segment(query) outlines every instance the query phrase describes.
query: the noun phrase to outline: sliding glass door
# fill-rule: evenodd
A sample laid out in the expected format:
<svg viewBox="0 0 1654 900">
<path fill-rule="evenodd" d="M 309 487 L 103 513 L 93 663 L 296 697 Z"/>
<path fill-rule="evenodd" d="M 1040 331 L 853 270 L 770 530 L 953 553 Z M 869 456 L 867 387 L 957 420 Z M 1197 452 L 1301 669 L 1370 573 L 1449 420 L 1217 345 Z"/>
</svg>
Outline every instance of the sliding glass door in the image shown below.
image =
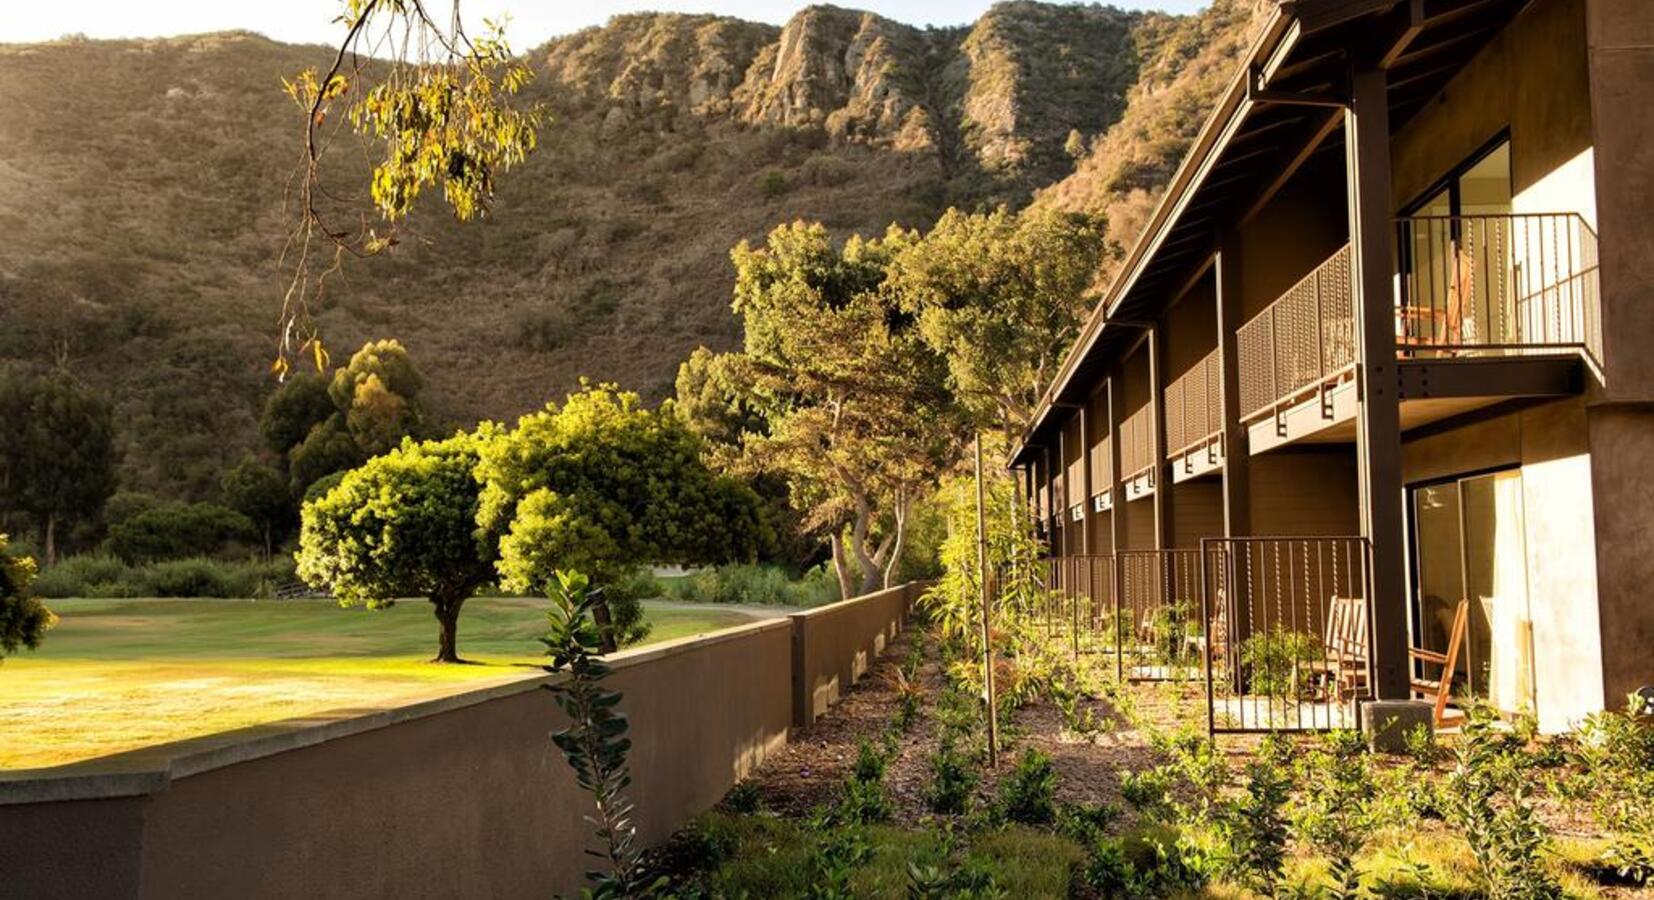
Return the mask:
<svg viewBox="0 0 1654 900">
<path fill-rule="evenodd" d="M 1528 602 L 1521 474 L 1518 469 L 1412 488 L 1411 492 L 1414 548 L 1414 645 L 1446 653 L 1459 602 L 1468 603 L 1467 628 L 1456 664 L 1454 698 L 1477 697 L 1507 712 L 1533 709 L 1531 621 Z"/>
</svg>

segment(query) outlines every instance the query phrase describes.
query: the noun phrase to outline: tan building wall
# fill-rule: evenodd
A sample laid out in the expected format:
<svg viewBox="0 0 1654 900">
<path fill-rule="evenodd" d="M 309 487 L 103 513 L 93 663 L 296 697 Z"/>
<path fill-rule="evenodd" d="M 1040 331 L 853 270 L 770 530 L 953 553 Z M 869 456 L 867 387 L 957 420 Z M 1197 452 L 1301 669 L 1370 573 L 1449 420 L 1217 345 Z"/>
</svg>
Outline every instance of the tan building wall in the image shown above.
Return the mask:
<svg viewBox="0 0 1654 900">
<path fill-rule="evenodd" d="M 1213 477 L 1186 482 L 1172 486 L 1172 505 L 1173 547 L 1180 549 L 1199 549 L 1201 539 L 1223 537 L 1223 507 L 1221 482 Z"/>
<path fill-rule="evenodd" d="M 1321 159 L 1305 167 L 1240 233 L 1242 321 L 1250 320 L 1349 241 L 1342 157 L 1325 153 Z"/>
<path fill-rule="evenodd" d="M 1548 732 L 1564 731 L 1604 704 L 1604 661 L 1616 658 L 1605 645 L 1598 613 L 1596 551 L 1591 455 L 1588 448 L 1585 403 L 1578 398 L 1532 406 L 1499 415 L 1477 417 L 1451 429 L 1434 429 L 1404 442 L 1404 480 L 1411 485 L 1474 473 L 1519 467 L 1522 475 L 1522 515 L 1528 601 L 1533 633 L 1533 690 L 1541 728 Z M 1627 656 L 1646 668 L 1646 653 Z"/>
<path fill-rule="evenodd" d="M 1250 464 L 1250 534 L 1257 536 L 1347 536 L 1360 534 L 1356 462 L 1353 449 L 1347 445 L 1315 446 L 1306 444 L 1252 457 Z"/>
</svg>

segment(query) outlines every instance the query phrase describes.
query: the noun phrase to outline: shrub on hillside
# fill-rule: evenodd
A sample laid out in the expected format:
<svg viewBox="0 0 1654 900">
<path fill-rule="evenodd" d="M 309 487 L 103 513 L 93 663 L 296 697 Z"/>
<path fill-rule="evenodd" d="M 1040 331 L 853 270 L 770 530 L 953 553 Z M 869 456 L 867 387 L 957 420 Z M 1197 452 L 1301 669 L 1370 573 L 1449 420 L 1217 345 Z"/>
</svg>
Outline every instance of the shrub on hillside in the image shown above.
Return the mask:
<svg viewBox="0 0 1654 900">
<path fill-rule="evenodd" d="M 67 558 L 42 572 L 36 584 L 40 596 L 48 598 L 77 598 L 110 599 L 141 597 L 189 597 L 256 598 L 269 596 L 278 585 L 294 580 L 294 562 L 289 558 L 275 558 L 268 562 L 250 561 L 223 561 L 197 557 L 133 566 L 108 555 L 85 555 Z"/>
<path fill-rule="evenodd" d="M 247 517 L 217 504 L 168 502 L 155 505 L 112 527 L 107 544 L 109 551 L 127 563 L 134 564 L 215 554 L 234 542 L 248 542 L 256 539 L 256 529 Z"/>
<path fill-rule="evenodd" d="M 35 584 L 38 595 L 49 598 L 115 598 L 135 596 L 138 592 L 133 579 L 133 568 L 118 558 L 102 554 L 88 554 L 65 558 L 41 572 Z"/>
</svg>

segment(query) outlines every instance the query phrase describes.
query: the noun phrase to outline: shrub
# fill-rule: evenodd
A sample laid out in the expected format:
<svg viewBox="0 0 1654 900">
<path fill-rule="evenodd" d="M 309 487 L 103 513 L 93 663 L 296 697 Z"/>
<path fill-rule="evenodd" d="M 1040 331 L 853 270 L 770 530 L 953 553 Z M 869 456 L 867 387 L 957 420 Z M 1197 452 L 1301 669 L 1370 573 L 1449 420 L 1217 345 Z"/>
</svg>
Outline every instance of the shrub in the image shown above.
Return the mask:
<svg viewBox="0 0 1654 900">
<path fill-rule="evenodd" d="M 807 608 L 827 604 L 839 599 L 838 586 L 824 566 L 813 568 L 796 580 L 789 578 L 787 571 L 780 566 L 737 564 L 704 569 L 664 583 L 664 591 L 669 598 L 682 602 L 721 603 L 752 605 L 777 605 Z"/>
<path fill-rule="evenodd" d="M 1354 862 L 1367 844 L 1375 824 L 1372 807 L 1376 792 L 1370 759 L 1363 738 L 1353 731 L 1334 731 L 1324 736 L 1319 745 L 1301 759 L 1299 776 L 1304 788 L 1294 822 L 1299 837 L 1327 858 L 1329 875 L 1332 881 L 1327 893 L 1334 898 L 1352 898 L 1360 895 L 1362 875 Z"/>
<path fill-rule="evenodd" d="M 956 749 L 955 742 L 951 735 L 945 734 L 940 739 L 936 753 L 930 759 L 931 780 L 925 791 L 924 797 L 927 807 L 934 813 L 941 815 L 962 815 L 968 808 L 970 797 L 979 781 L 968 757 Z"/>
<path fill-rule="evenodd" d="M 1297 699 L 1311 688 L 1308 665 L 1321 657 L 1317 639 L 1312 635 L 1302 632 L 1277 628 L 1269 632 L 1248 638 L 1241 646 L 1241 660 L 1250 672 L 1250 692 L 1274 698 Z"/>
<path fill-rule="evenodd" d="M 1152 812 L 1164 809 L 1168 803 L 1168 791 L 1170 787 L 1170 775 L 1162 768 L 1152 768 L 1137 772 L 1122 770 L 1119 774 L 1121 796 L 1136 809 L 1146 812 Z"/>
<path fill-rule="evenodd" d="M 1226 810 L 1223 821 L 1230 848 L 1230 867 L 1239 877 L 1263 896 L 1274 896 L 1284 874 L 1289 832 L 1285 809 L 1293 787 L 1290 763 L 1292 745 L 1279 734 L 1271 734 L 1264 739 L 1257 752 L 1246 765 L 1244 790 Z"/>
<path fill-rule="evenodd" d="M 760 175 L 757 181 L 757 188 L 760 195 L 766 199 L 772 199 L 778 197 L 787 192 L 789 184 L 785 174 L 781 171 L 771 169 Z"/>
<path fill-rule="evenodd" d="M 1623 878 L 1642 885 L 1654 881 L 1654 721 L 1650 701 L 1639 694 L 1631 694 L 1625 712 L 1605 711 L 1591 715 L 1580 728 L 1576 761 L 1580 770 L 1578 792 L 1589 799 L 1596 822 L 1610 834 L 1610 845 L 1603 860 Z"/>
<path fill-rule="evenodd" d="M 1162 826 L 1151 826 L 1132 831 L 1116 839 L 1102 838 L 1093 848 L 1084 873 L 1085 880 L 1099 895 L 1111 897 L 1148 898 L 1198 893 L 1210 880 L 1213 866 L 1212 859 L 1178 831 Z"/>
<path fill-rule="evenodd" d="M 144 587 L 141 594 L 154 597 L 204 597 L 225 598 L 250 596 L 252 588 L 235 567 L 203 558 L 161 561 L 147 567 L 141 572 L 140 582 Z"/>
<path fill-rule="evenodd" d="M 128 564 L 215 554 L 234 541 L 249 541 L 255 539 L 255 530 L 251 521 L 242 515 L 219 505 L 207 503 L 189 504 L 171 502 L 154 505 L 109 528 L 108 549 Z"/>
<path fill-rule="evenodd" d="M 1034 748 L 1028 748 L 1018 760 L 1016 766 L 1000 786 L 999 809 L 1002 816 L 1008 821 L 1031 825 L 1051 824 L 1055 816 L 1054 802 L 1057 777 L 1050 757 Z"/>
<path fill-rule="evenodd" d="M 90 554 L 64 558 L 41 573 L 35 585 L 38 595 L 49 598 L 110 598 L 134 596 L 138 593 L 133 577 L 133 569 L 118 558 L 106 555 Z"/>
<path fill-rule="evenodd" d="M 1443 791 L 1447 819 L 1467 841 L 1489 900 L 1536 900 L 1562 897 L 1561 887 L 1545 868 L 1543 858 L 1549 839 L 1531 804 L 1531 775 L 1524 763 L 1520 741 L 1511 735 L 1499 733 L 1493 724 L 1496 714 L 1479 706 L 1470 710 L 1455 755 L 1455 764 Z"/>
</svg>

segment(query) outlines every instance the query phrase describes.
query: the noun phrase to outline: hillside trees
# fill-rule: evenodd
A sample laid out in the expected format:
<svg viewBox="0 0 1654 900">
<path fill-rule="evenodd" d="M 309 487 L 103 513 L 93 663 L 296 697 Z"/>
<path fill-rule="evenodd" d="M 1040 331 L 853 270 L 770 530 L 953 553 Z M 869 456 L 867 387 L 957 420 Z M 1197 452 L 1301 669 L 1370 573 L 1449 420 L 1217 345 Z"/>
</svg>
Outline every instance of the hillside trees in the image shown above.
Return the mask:
<svg viewBox="0 0 1654 900">
<path fill-rule="evenodd" d="M 329 380 L 318 375 L 296 374 L 283 383 L 268 399 L 259 427 L 268 446 L 287 460 L 290 492 L 300 498 L 311 485 L 327 475 L 355 467 L 368 458 L 393 448 L 406 436 L 418 436 L 425 430 L 425 416 L 419 396 L 424 381 L 403 344 L 393 339 L 365 343 Z"/>
<path fill-rule="evenodd" d="M 65 375 L 55 374 L 34 377 L 0 373 L 0 469 L 0 510 L 15 510 L 29 515 L 36 523 L 47 566 L 56 562 L 59 529 L 66 524 L 95 520 L 115 488 L 117 455 L 111 403 L 103 396 Z"/>
<path fill-rule="evenodd" d="M 921 340 L 914 321 L 883 288 L 890 260 L 917 238 L 896 228 L 877 240 L 854 237 L 836 247 L 822 225 L 798 222 L 774 229 L 761 249 L 742 243 L 731 253 L 737 271 L 734 307 L 745 325 L 745 349 L 726 358 L 751 407 L 764 419 L 763 430 L 746 434 L 741 447 L 748 468 L 783 476 L 806 528 L 827 535 L 843 596 L 853 596 L 895 581 L 913 507 L 955 452 L 958 418 L 942 359 Z"/>
<path fill-rule="evenodd" d="M 56 621 L 56 617 L 30 590 L 35 577 L 35 564 L 32 558 L 12 556 L 8 551 L 10 537 L 0 532 L 0 660 L 22 648 L 33 649 L 38 646 L 44 634 Z"/>
<path fill-rule="evenodd" d="M 240 513 L 214 503 L 187 503 L 166 501 L 155 503 L 111 525 L 106 543 L 109 551 L 126 563 L 134 565 L 158 561 L 216 554 L 229 543 L 255 540 L 257 531 L 253 522 Z"/>
<path fill-rule="evenodd" d="M 919 334 L 934 353 L 946 362 L 949 383 L 958 400 L 980 427 L 998 426 L 1012 437 L 1028 425 L 1040 398 L 1092 306 L 1086 290 L 1103 254 L 1103 221 L 1098 217 L 1045 210 L 1014 215 L 1002 207 L 988 214 L 968 214 L 950 208 L 923 239 L 905 243 L 891 258 L 886 288 L 902 311 L 917 318 Z"/>
<path fill-rule="evenodd" d="M 229 507 L 249 520 L 262 538 L 264 557 L 269 560 L 276 545 L 285 535 L 294 517 L 294 510 L 287 477 L 275 468 L 249 455 L 221 476 L 220 489 L 225 502 Z"/>
<path fill-rule="evenodd" d="M 644 407 L 637 395 L 590 384 L 558 404 L 522 417 L 511 432 L 484 426 L 477 475 L 484 486 L 476 518 L 482 529 L 500 536 L 498 569 L 503 587 L 545 595 L 556 589 L 559 570 L 577 570 L 589 576 L 595 586 L 612 588 L 629 572 L 643 564 L 701 564 L 754 561 L 774 540 L 756 495 L 739 481 L 712 472 L 701 459 L 701 445 L 668 404 L 655 411 Z M 623 636 L 609 603 L 600 603 L 595 611 L 606 649 L 613 649 Z"/>
<path fill-rule="evenodd" d="M 345 474 L 333 489 L 303 506 L 298 573 L 310 585 L 329 588 L 343 605 L 390 606 L 398 597 L 426 597 L 440 626 L 435 662 L 458 663 L 457 622 L 465 601 L 493 578 L 497 547 L 495 534 L 477 527 L 480 487 L 475 474 L 484 437 L 462 434 L 445 440 L 416 443 L 411 440 Z"/>
</svg>

